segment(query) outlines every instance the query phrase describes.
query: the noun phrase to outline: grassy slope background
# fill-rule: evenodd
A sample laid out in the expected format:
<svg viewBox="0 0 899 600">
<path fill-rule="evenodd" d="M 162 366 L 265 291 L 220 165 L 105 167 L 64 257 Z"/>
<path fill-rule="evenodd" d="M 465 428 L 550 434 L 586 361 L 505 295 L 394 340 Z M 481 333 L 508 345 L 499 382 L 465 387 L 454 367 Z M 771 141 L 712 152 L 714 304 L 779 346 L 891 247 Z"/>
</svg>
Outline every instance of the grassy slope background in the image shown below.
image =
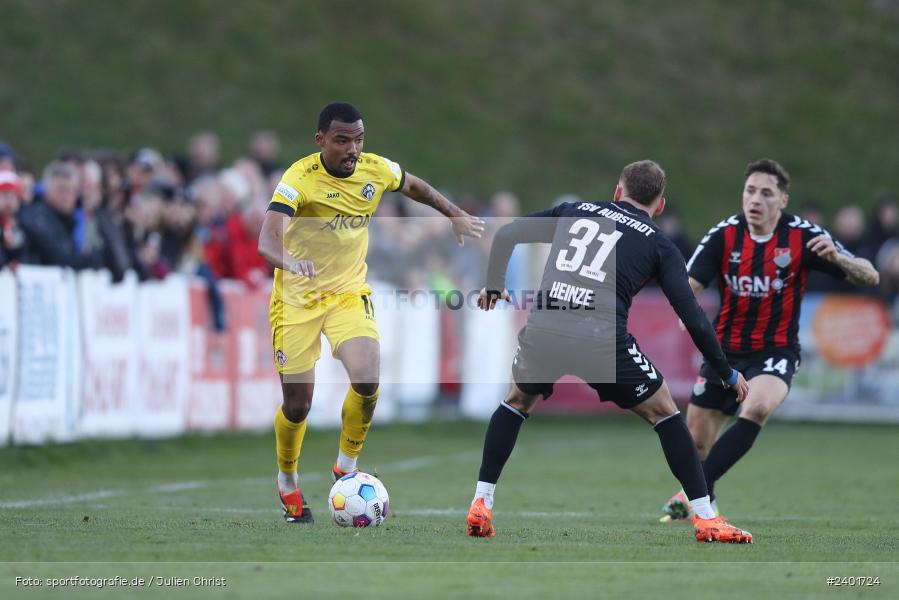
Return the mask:
<svg viewBox="0 0 899 600">
<path fill-rule="evenodd" d="M 311 152 L 315 118 L 322 105 L 333 98 L 354 101 L 366 117 L 369 149 L 389 156 L 439 186 L 458 192 L 488 193 L 509 187 L 533 209 L 568 191 L 592 198 L 607 196 L 623 162 L 653 156 L 669 170 L 669 197 L 697 220 L 688 226 L 695 235 L 737 205 L 741 170 L 750 159 L 769 155 L 782 161 L 795 176 L 794 201 L 813 198 L 830 206 L 850 199 L 869 204 L 876 189 L 899 186 L 899 109 L 899 18 L 866 0 L 734 3 L 717 0 L 699 0 L 688 5 L 632 0 L 490 1 L 273 2 L 13 0 L 5 3 L 0 26 L 0 135 L 38 166 L 64 145 L 131 148 L 151 144 L 171 153 L 181 151 L 190 133 L 207 128 L 220 132 L 228 157 L 242 151 L 248 133 L 259 127 L 274 128 L 285 138 L 285 160 Z"/>
</svg>

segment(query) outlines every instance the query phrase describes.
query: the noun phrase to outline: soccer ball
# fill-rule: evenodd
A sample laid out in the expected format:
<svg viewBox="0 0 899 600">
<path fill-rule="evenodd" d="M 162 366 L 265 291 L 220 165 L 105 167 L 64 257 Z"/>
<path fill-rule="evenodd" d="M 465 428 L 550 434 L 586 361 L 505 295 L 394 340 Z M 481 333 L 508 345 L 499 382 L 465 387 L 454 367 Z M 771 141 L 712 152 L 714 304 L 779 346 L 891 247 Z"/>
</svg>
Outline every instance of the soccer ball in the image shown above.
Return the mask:
<svg viewBox="0 0 899 600">
<path fill-rule="evenodd" d="M 331 515 L 335 523 L 343 527 L 364 527 L 377 526 L 384 522 L 388 515 L 389 507 L 389 497 L 386 489 L 379 479 L 369 474 L 360 472 L 353 472 L 344 476 L 334 483 L 329 494 L 328 504 Z"/>
</svg>

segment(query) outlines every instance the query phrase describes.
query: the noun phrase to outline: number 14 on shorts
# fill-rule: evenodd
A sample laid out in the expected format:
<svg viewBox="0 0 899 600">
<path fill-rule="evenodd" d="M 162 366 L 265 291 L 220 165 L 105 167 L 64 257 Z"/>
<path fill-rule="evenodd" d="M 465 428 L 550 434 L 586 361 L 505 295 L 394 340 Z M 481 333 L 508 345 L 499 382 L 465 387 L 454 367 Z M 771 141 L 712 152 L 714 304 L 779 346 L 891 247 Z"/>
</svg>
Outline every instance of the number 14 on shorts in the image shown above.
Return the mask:
<svg viewBox="0 0 899 600">
<path fill-rule="evenodd" d="M 788 363 L 786 358 L 781 359 L 775 363 L 775 358 L 770 356 L 764 363 L 763 372 L 777 372 L 782 375 L 786 375 L 788 367 Z"/>
</svg>

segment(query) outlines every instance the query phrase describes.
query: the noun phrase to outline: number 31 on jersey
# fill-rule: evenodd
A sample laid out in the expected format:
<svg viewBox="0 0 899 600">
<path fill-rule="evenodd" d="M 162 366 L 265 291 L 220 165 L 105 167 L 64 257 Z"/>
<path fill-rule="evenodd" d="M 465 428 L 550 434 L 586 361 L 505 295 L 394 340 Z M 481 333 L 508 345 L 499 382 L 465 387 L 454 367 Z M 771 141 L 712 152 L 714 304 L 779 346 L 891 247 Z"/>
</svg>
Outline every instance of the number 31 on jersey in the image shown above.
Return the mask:
<svg viewBox="0 0 899 600">
<path fill-rule="evenodd" d="M 569 272 L 578 271 L 579 275 L 601 282 L 605 280 L 607 274 L 602 267 L 617 242 L 622 237 L 622 232 L 600 233 L 599 223 L 588 219 L 579 219 L 573 223 L 568 232 L 575 236 L 570 240 L 569 245 L 574 247 L 574 255 L 569 257 L 569 248 L 560 250 L 556 260 L 556 268 L 560 271 Z M 599 240 L 601 244 L 598 250 L 588 265 L 582 267 L 589 245 L 595 240 Z"/>
</svg>

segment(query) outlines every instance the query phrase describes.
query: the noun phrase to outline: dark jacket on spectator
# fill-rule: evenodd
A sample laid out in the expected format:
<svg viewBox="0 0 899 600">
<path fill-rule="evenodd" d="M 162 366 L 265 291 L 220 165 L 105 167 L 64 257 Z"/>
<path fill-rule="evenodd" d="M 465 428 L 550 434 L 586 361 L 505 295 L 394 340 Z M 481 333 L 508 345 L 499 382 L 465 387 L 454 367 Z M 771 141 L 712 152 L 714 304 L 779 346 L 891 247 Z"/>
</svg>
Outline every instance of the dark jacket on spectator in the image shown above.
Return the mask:
<svg viewBox="0 0 899 600">
<path fill-rule="evenodd" d="M 88 268 L 99 268 L 105 265 L 100 251 L 82 253 L 77 250 L 73 236 L 75 221 L 72 216 L 59 213 L 41 199 L 24 206 L 20 211 L 19 224 L 25 235 L 25 243 L 20 261 L 25 264 L 64 266 L 78 270 Z"/>
</svg>

